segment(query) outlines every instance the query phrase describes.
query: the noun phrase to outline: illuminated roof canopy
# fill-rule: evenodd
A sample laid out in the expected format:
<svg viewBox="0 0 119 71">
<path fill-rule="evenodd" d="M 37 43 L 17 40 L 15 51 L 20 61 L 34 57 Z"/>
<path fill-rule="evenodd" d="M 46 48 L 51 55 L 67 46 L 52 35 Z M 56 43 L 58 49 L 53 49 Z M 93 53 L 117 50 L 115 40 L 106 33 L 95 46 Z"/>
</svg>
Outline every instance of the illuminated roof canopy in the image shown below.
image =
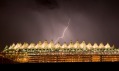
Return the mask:
<svg viewBox="0 0 119 71">
<path fill-rule="evenodd" d="M 14 43 L 8 48 L 11 49 L 41 49 L 50 48 L 48 49 L 55 48 L 55 49 L 59 48 L 63 49 L 64 48 L 75 48 L 79 49 L 77 48 L 86 49 L 99 48 L 114 48 L 110 46 L 108 42 L 105 46 L 103 43 L 100 43 L 99 45 L 96 43 L 92 44 L 90 43 L 86 44 L 85 41 L 84 41 L 80 43 L 78 42 L 80 41 L 76 41 L 74 44 L 72 41 L 68 44 L 65 42 L 61 45 L 59 42 L 55 44 L 53 43 L 55 42 L 51 41 L 48 43 L 48 42 L 46 39 L 43 43 L 40 41 L 36 44 L 32 43 L 28 44 L 28 43 L 21 44 L 21 43 L 14 44 Z"/>
</svg>

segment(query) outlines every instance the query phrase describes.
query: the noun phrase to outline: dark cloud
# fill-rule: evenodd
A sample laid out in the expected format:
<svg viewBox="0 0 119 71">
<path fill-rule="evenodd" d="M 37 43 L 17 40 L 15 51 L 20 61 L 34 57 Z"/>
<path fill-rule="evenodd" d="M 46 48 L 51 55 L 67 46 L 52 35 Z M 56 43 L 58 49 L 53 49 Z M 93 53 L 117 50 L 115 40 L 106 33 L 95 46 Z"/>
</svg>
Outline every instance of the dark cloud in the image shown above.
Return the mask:
<svg viewBox="0 0 119 71">
<path fill-rule="evenodd" d="M 55 0 L 35 0 L 36 3 L 38 7 L 42 5 L 45 7 L 49 8 L 50 9 L 55 9 L 59 7 L 57 1 Z"/>
</svg>

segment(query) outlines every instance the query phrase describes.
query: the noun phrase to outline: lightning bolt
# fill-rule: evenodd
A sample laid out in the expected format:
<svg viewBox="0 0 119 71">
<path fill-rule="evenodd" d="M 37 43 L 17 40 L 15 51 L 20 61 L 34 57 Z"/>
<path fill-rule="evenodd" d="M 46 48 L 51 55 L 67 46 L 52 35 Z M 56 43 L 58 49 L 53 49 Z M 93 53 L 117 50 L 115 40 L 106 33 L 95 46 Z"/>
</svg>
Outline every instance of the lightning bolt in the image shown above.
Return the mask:
<svg viewBox="0 0 119 71">
<path fill-rule="evenodd" d="M 55 42 L 56 45 L 57 41 L 59 41 L 60 37 L 61 39 L 65 36 L 64 35 L 70 24 L 70 19 L 69 19 L 67 27 L 64 29 L 62 36 L 57 38 Z"/>
</svg>

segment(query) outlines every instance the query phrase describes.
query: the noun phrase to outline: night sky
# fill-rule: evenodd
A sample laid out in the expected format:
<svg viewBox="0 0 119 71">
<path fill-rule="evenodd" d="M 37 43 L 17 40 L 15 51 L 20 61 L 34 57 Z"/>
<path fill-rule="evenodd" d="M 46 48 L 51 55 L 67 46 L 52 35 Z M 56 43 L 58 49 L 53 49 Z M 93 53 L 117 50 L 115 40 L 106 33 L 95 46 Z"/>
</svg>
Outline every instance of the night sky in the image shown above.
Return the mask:
<svg viewBox="0 0 119 71">
<path fill-rule="evenodd" d="M 13 43 L 21 42 L 22 43 L 26 42 L 31 43 L 33 42 L 36 43 L 41 40 L 41 41 L 48 40 L 48 43 L 50 40 L 54 40 L 54 42 L 57 38 L 57 37 L 61 36 L 64 29 L 67 26 L 69 18 L 71 19 L 69 28 L 67 30 L 65 34 L 64 38 L 59 40 L 60 42 L 61 43 L 66 42 L 65 41 L 69 43 L 71 39 L 74 43 L 77 40 L 79 40 L 79 42 L 85 41 L 86 43 L 91 42 L 92 44 L 95 42 L 99 43 L 103 42 L 105 45 L 107 42 L 111 44 L 111 47 L 114 43 L 115 47 L 119 47 L 119 1 L 117 0 L 0 0 L 0 50 L 2 50 L 6 45 L 10 45 Z"/>
</svg>

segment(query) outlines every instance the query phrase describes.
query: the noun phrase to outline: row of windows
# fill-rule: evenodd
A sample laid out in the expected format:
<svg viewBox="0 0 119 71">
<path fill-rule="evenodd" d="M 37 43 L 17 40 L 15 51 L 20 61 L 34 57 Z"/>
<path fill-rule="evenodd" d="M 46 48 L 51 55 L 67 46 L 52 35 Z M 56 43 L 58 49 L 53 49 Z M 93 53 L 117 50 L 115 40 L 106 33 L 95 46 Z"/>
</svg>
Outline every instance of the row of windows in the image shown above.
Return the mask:
<svg viewBox="0 0 119 71">
<path fill-rule="evenodd" d="M 5 51 L 11 51 L 11 52 L 15 51 L 16 53 L 16 51 L 20 52 L 24 51 L 22 52 L 31 51 L 119 51 L 116 49 L 93 49 L 89 50 L 87 49 L 83 49 L 79 48 L 81 49 L 19 49 L 17 50 L 9 49 Z"/>
</svg>

